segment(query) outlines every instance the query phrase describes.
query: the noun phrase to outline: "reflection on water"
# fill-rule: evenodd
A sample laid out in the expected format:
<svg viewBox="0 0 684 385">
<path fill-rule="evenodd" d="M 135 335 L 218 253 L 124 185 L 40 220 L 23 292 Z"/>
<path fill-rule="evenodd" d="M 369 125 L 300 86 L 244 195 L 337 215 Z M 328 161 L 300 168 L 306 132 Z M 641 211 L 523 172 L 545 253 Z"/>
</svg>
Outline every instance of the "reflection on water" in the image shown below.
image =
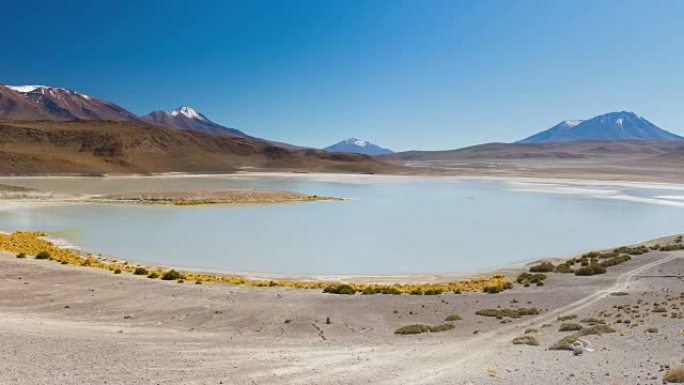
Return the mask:
<svg viewBox="0 0 684 385">
<path fill-rule="evenodd" d="M 138 260 L 188 267 L 254 272 L 333 274 L 389 274 L 476 271 L 530 259 L 581 252 L 588 249 L 628 243 L 684 230 L 682 207 L 657 204 L 658 196 L 683 195 L 681 191 L 594 185 L 581 192 L 582 186 L 550 185 L 522 185 L 499 181 L 483 181 L 452 178 L 417 178 L 399 177 L 307 175 L 273 176 L 264 175 L 153 178 L 0 178 L 2 183 L 66 192 L 103 193 L 117 191 L 183 190 L 217 188 L 266 188 L 351 198 L 347 201 L 265 205 L 180 207 L 133 205 L 37 205 L 0 208 L 0 230 L 46 230 L 56 237 L 65 238 L 87 250 Z"/>
</svg>

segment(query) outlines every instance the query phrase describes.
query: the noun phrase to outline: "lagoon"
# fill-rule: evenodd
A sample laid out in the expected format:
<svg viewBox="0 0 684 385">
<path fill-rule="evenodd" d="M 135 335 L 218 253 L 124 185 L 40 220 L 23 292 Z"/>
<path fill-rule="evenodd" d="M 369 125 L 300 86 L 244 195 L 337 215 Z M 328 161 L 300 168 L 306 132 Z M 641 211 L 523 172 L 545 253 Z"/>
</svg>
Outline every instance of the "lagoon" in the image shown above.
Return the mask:
<svg viewBox="0 0 684 385">
<path fill-rule="evenodd" d="M 671 185 L 589 182 L 471 179 L 452 177 L 437 177 L 307 174 L 267 174 L 248 173 L 226 175 L 127 177 L 0 177 L 0 183 L 71 193 L 104 193 L 126 191 L 184 191 L 196 189 L 249 188 L 275 189 L 346 198 L 340 201 L 253 205 L 163 206 L 112 204 L 80 204 L 0 203 L 0 231 L 43 230 L 85 250 L 137 261 L 182 267 L 233 272 L 340 275 L 415 274 L 466 272 L 478 272 L 533 259 L 568 255 L 598 248 L 614 246 L 684 231 L 684 186 Z"/>
</svg>

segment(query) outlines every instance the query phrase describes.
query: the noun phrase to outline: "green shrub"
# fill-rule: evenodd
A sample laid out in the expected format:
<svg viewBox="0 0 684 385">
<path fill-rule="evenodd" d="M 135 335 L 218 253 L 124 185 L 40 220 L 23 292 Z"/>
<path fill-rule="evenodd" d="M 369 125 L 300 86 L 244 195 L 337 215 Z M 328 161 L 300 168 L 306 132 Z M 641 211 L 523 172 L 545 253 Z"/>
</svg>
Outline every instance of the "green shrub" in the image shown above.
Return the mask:
<svg viewBox="0 0 684 385">
<path fill-rule="evenodd" d="M 426 325 L 422 324 L 412 324 L 410 325 L 406 325 L 399 328 L 393 333 L 398 334 L 419 334 L 427 332 L 439 332 L 451 330 L 455 327 L 451 324 L 443 324 L 435 326 Z"/>
<path fill-rule="evenodd" d="M 613 250 L 613 255 L 622 253 L 626 254 L 635 255 L 639 255 L 644 254 L 649 252 L 649 250 L 646 246 L 642 245 L 634 247 L 623 246 Z"/>
<path fill-rule="evenodd" d="M 612 296 L 626 296 L 629 294 L 626 292 L 613 292 L 609 294 Z"/>
<path fill-rule="evenodd" d="M 620 256 L 612 257 L 612 258 L 605 260 L 604 261 L 599 264 L 604 267 L 608 267 L 620 264 L 628 261 L 632 258 L 628 255 L 622 255 Z"/>
<path fill-rule="evenodd" d="M 575 270 L 575 275 L 578 276 L 590 276 L 600 274 L 605 274 L 607 271 L 605 267 L 600 265 L 601 264 L 592 264 L 590 265 L 584 266 L 579 268 Z"/>
<path fill-rule="evenodd" d="M 440 289 L 429 289 L 424 291 L 424 295 L 437 295 L 442 294 L 443 291 Z"/>
<path fill-rule="evenodd" d="M 529 269 L 530 272 L 539 273 L 549 272 L 553 272 L 555 270 L 555 266 L 550 262 L 542 262 L 542 263 L 535 265 L 531 266 Z"/>
<path fill-rule="evenodd" d="M 549 350 L 573 350 L 572 345 L 579 337 L 578 337 L 573 334 L 562 338 L 562 339 L 556 342 L 549 347 Z"/>
<path fill-rule="evenodd" d="M 151 272 L 153 273 L 150 273 L 147 277 L 151 279 L 155 279 L 159 277 L 159 275 L 155 272 Z"/>
<path fill-rule="evenodd" d="M 401 294 L 401 291 L 393 287 L 389 286 L 367 286 L 362 292 L 362 294 L 366 295 L 379 294 L 388 294 L 397 295 Z M 347 294 L 345 293 L 337 293 L 340 294 Z M 344 290 L 347 291 L 349 290 Z"/>
<path fill-rule="evenodd" d="M 121 274 L 122 272 L 122 270 L 120 269 L 116 269 L 115 271 L 114 269 L 114 274 Z"/>
<path fill-rule="evenodd" d="M 650 327 L 645 330 L 646 333 L 654 334 L 659 332 L 658 328 L 654 327 Z"/>
<path fill-rule="evenodd" d="M 605 324 L 605 321 L 603 320 L 591 317 L 592 318 L 586 318 L 579 321 L 579 322 L 591 325 Z"/>
<path fill-rule="evenodd" d="M 519 318 L 524 315 L 532 315 L 539 314 L 539 310 L 536 308 L 520 308 L 518 309 L 484 309 L 476 311 L 476 315 L 484 316 L 489 317 L 494 317 L 498 319 L 501 319 L 505 317 L 512 318 Z"/>
<path fill-rule="evenodd" d="M 574 271 L 570 264 L 566 263 L 562 263 L 558 265 L 557 265 L 555 269 L 555 272 L 558 273 L 573 273 Z"/>
<path fill-rule="evenodd" d="M 356 290 L 354 288 L 347 284 L 332 284 L 323 289 L 325 294 L 326 293 L 334 294 L 351 295 L 355 294 Z"/>
<path fill-rule="evenodd" d="M 413 290 L 408 294 L 413 295 L 422 295 L 424 294 L 422 290 L 419 288 L 417 288 Z"/>
<path fill-rule="evenodd" d="M 137 267 L 134 272 L 135 275 L 147 275 L 149 274 L 148 270 L 142 267 Z"/>
<path fill-rule="evenodd" d="M 560 321 L 566 321 L 574 319 L 578 318 L 577 317 L 577 315 L 572 314 L 570 315 L 565 315 L 557 317 L 557 320 Z"/>
<path fill-rule="evenodd" d="M 546 279 L 548 277 L 544 274 L 540 273 L 533 274 L 525 272 L 523 272 L 516 278 L 516 282 L 521 284 L 528 285 L 532 283 L 538 283 Z"/>
<path fill-rule="evenodd" d="M 446 321 L 458 321 L 463 319 L 457 314 L 452 314 L 448 316 L 447 316 L 445 320 Z"/>
<path fill-rule="evenodd" d="M 674 251 L 684 249 L 684 244 L 669 244 L 667 245 L 662 246 L 658 249 L 661 251 Z"/>
<path fill-rule="evenodd" d="M 49 252 L 45 251 L 42 251 L 37 254 L 36 253 L 35 259 L 41 260 L 45 260 L 50 258 L 50 256 Z"/>
<path fill-rule="evenodd" d="M 431 326 L 429 331 L 432 332 L 441 332 L 451 330 L 455 328 L 453 324 L 439 324 L 441 325 Z"/>
<path fill-rule="evenodd" d="M 22 259 L 26 258 L 26 254 L 22 252 L 23 253 L 20 253 L 16 254 L 16 258 L 21 259 Z"/>
<path fill-rule="evenodd" d="M 427 332 L 431 329 L 429 325 L 417 324 L 413 324 L 411 325 L 406 325 L 399 328 L 393 333 L 398 334 L 418 334 Z"/>
<path fill-rule="evenodd" d="M 564 323 L 560 325 L 559 330 L 561 332 L 574 331 L 578 331 L 583 329 L 583 326 L 579 324 L 575 323 Z"/>
<path fill-rule="evenodd" d="M 538 333 L 539 331 L 538 329 L 534 328 L 529 328 L 525 330 L 524 333 L 525 334 Z"/>
<path fill-rule="evenodd" d="M 538 340 L 533 336 L 523 336 L 521 337 L 517 337 L 512 340 L 513 345 L 521 345 L 521 344 L 533 346 L 538 346 L 539 344 Z"/>
<path fill-rule="evenodd" d="M 172 269 L 164 273 L 161 278 L 163 280 L 178 280 L 185 279 L 183 275 L 177 271 Z"/>
<path fill-rule="evenodd" d="M 505 284 L 494 286 L 488 286 L 483 288 L 483 292 L 485 292 L 489 294 L 492 294 L 499 293 L 505 290 L 510 289 L 512 288 L 512 284 L 509 282 L 503 283 Z"/>
<path fill-rule="evenodd" d="M 590 335 L 601 335 L 605 333 L 614 333 L 615 331 L 614 329 L 606 325 L 597 325 L 586 328 L 583 329 L 577 333 L 578 337 Z"/>
</svg>

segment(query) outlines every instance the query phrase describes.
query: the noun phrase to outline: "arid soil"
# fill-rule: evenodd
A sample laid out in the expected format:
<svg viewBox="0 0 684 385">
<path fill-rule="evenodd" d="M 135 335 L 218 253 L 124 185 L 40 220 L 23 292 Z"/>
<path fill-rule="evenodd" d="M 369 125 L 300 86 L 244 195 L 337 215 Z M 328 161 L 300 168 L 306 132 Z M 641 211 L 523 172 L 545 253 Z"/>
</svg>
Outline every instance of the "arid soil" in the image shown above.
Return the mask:
<svg viewBox="0 0 684 385">
<path fill-rule="evenodd" d="M 18 259 L 4 252 L 0 261 L 0 384 L 364 384 L 660 384 L 665 368 L 682 364 L 684 336 L 683 301 L 684 251 L 652 251 L 609 269 L 608 274 L 586 277 L 549 272 L 544 287 L 515 285 L 513 289 L 497 294 L 476 293 L 429 295 L 335 295 L 313 290 L 169 282 L 34 259 Z M 570 351 L 547 350 L 554 342 L 571 333 L 558 331 L 563 315 L 576 315 L 574 323 L 590 317 L 599 318 L 617 332 L 584 337 L 594 350 L 576 356 Z M 461 315 L 453 330 L 415 335 L 395 335 L 394 330 L 408 324 L 441 325 L 450 314 Z M 540 314 L 502 320 L 476 315 L 477 309 L 539 308 Z M 511 341 L 533 327 L 539 346 L 513 345 Z M 513 279 L 523 268 L 502 270 Z M 659 239 L 660 244 L 673 240 Z"/>
</svg>

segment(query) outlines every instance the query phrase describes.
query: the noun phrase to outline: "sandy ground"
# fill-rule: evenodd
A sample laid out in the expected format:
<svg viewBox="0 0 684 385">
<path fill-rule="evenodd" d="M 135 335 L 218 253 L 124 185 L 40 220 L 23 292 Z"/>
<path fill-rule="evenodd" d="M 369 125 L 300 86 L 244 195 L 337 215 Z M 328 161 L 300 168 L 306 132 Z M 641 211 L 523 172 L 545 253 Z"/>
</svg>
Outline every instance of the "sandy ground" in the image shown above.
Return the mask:
<svg viewBox="0 0 684 385">
<path fill-rule="evenodd" d="M 684 251 L 668 252 L 653 251 L 610 269 L 607 275 L 588 277 L 550 273 L 545 287 L 521 287 L 498 294 L 471 293 L 430 296 L 357 295 L 343 296 L 302 289 L 242 287 L 219 284 L 180 284 L 30 259 L 20 260 L 5 252 L 0 259 L 0 384 L 459 384 L 660 384 L 664 365 L 676 366 L 684 360 L 684 319 L 671 318 L 670 313 L 683 310 Z M 597 317 L 600 310 L 618 314 L 613 305 L 636 304 L 643 310 L 666 305 L 667 313 L 646 312 L 633 320 L 634 329 L 612 317 L 605 318 L 619 333 L 586 337 L 596 350 L 576 357 L 571 352 L 546 350 L 552 343 L 569 333 L 558 332 L 558 315 L 576 314 L 578 318 Z M 452 331 L 415 335 L 394 335 L 395 328 L 412 323 L 440 324 L 452 312 L 463 316 Z M 473 314 L 481 308 L 536 307 L 544 310 L 539 315 L 522 317 L 509 323 Z M 537 328 L 540 346 L 511 345 L 512 338 L 522 336 L 527 328 Z M 658 327 L 657 334 L 644 333 L 647 327 Z M 610 296 L 617 291 L 628 292 L 627 296 Z"/>
</svg>

